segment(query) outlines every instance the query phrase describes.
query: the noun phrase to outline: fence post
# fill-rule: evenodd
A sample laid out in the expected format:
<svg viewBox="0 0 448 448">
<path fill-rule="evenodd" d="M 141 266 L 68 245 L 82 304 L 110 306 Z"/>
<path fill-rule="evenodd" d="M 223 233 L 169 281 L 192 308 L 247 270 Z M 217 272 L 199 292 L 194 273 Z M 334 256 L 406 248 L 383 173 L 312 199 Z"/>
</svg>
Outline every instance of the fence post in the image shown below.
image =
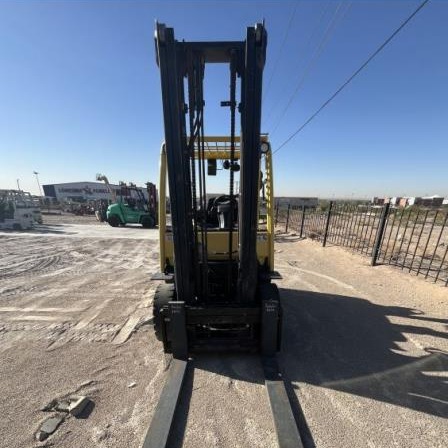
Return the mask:
<svg viewBox="0 0 448 448">
<path fill-rule="evenodd" d="M 275 221 L 274 226 L 275 228 L 278 224 L 279 207 L 279 201 L 278 200 L 276 204 L 276 208 Z"/>
<path fill-rule="evenodd" d="M 382 211 L 378 228 L 376 236 L 372 253 L 371 266 L 375 266 L 377 262 L 378 257 L 380 250 L 382 240 L 386 225 L 387 220 L 389 215 L 390 203 L 386 203 Z"/>
<path fill-rule="evenodd" d="M 300 238 L 302 238 L 304 225 L 305 218 L 305 214 L 306 206 L 302 206 L 302 214 L 301 221 L 300 234 Z"/>
<path fill-rule="evenodd" d="M 330 201 L 329 205 L 329 209 L 328 209 L 326 222 L 325 231 L 324 235 L 323 242 L 322 246 L 325 247 L 326 245 L 328 231 L 330 222 L 332 206 L 333 206 L 333 201 Z"/>
<path fill-rule="evenodd" d="M 290 202 L 288 205 L 287 211 L 286 224 L 285 229 L 285 233 L 288 233 L 289 220 L 290 214 Z"/>
</svg>

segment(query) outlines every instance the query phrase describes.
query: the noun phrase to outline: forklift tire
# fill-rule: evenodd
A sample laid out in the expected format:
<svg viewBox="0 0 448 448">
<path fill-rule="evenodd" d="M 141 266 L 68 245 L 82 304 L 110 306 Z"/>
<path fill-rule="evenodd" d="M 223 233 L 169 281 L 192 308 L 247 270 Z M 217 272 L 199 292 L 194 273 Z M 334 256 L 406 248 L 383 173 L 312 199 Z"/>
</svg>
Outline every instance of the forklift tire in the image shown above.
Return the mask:
<svg viewBox="0 0 448 448">
<path fill-rule="evenodd" d="M 162 320 L 161 312 L 163 308 L 167 308 L 169 302 L 175 300 L 176 295 L 175 292 L 175 285 L 171 283 L 160 283 L 155 292 L 153 303 L 153 317 L 154 329 L 156 338 L 160 341 L 166 342 L 168 341 L 163 341 Z"/>
<path fill-rule="evenodd" d="M 154 220 L 151 216 L 147 216 L 143 218 L 142 219 L 141 223 L 143 228 L 153 228 L 154 226 Z"/>
<path fill-rule="evenodd" d="M 113 215 L 109 217 L 108 222 L 110 226 L 114 227 L 118 227 L 120 225 L 120 221 L 118 217 L 115 215 Z"/>
</svg>

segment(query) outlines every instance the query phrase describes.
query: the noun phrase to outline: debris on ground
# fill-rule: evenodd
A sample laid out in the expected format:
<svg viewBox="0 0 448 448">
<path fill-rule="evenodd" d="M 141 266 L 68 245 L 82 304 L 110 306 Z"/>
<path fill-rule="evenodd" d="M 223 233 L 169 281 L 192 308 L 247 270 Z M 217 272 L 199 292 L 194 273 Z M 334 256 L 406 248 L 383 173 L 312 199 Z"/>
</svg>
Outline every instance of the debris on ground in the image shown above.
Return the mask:
<svg viewBox="0 0 448 448">
<path fill-rule="evenodd" d="M 59 426 L 64 420 L 64 416 L 60 415 L 56 415 L 45 420 L 39 429 L 36 434 L 36 440 L 43 441 L 49 437 L 49 435 L 53 434 Z"/>
<path fill-rule="evenodd" d="M 55 410 L 60 412 L 64 412 L 68 413 L 69 412 L 70 402 L 69 400 L 62 400 L 58 402 L 57 401 L 55 408 Z"/>
<path fill-rule="evenodd" d="M 80 415 L 91 401 L 88 397 L 84 396 L 73 396 L 69 398 L 70 402 L 68 409 L 68 412 L 72 415 L 76 417 Z"/>
<path fill-rule="evenodd" d="M 83 412 L 90 403 L 94 404 L 87 396 L 73 395 L 71 396 L 59 399 L 54 399 L 40 409 L 42 412 L 58 412 L 60 413 L 46 419 L 40 427 L 35 436 L 37 441 L 44 441 L 52 434 L 53 434 L 62 422 L 71 415 L 75 417 L 80 417 Z"/>
<path fill-rule="evenodd" d="M 76 417 L 80 415 L 91 401 L 88 397 L 84 396 L 77 395 L 73 395 L 68 397 L 60 399 L 55 399 L 43 407 L 42 406 L 41 411 L 48 412 L 55 411 L 68 413 Z"/>
<path fill-rule="evenodd" d="M 109 437 L 110 434 L 108 430 L 106 429 L 102 430 L 97 430 L 96 434 L 95 435 L 95 440 L 99 442 L 104 440 Z"/>
<path fill-rule="evenodd" d="M 57 400 L 52 400 L 47 404 L 41 407 L 40 410 L 40 411 L 45 412 L 49 412 L 55 410 L 56 405 L 58 404 Z"/>
</svg>

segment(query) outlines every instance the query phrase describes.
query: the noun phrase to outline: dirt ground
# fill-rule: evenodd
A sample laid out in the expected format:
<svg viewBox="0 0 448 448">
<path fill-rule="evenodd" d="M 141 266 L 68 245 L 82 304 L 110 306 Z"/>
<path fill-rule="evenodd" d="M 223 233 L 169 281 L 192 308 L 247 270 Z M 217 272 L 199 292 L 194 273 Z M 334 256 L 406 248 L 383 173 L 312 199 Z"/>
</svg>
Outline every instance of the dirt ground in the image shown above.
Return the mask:
<svg viewBox="0 0 448 448">
<path fill-rule="evenodd" d="M 47 446 L 74 448 L 105 447 L 140 447 L 166 376 L 167 360 L 153 334 L 151 306 L 155 283 L 150 281 L 151 274 L 158 271 L 158 230 L 137 227 L 113 228 L 95 221 L 93 217 L 46 216 L 42 227 L 30 232 L 0 232 L 0 394 L 2 401 L 0 424 L 0 446 L 9 448 Z M 278 234 L 276 246 L 276 267 L 284 277 L 279 283 L 285 316 L 282 352 L 279 357 L 305 447 L 448 447 L 448 318 L 448 290 L 390 267 L 369 267 L 368 259 L 335 247 L 321 248 L 319 243 Z M 263 371 L 258 356 L 210 354 L 194 357 L 194 368 L 188 371 L 170 447 L 277 447 L 276 439 L 264 384 Z M 68 417 L 53 435 L 44 442 L 34 441 L 34 433 L 50 414 L 39 410 L 53 399 L 73 393 L 90 396 L 94 404 L 80 418 Z"/>
</svg>

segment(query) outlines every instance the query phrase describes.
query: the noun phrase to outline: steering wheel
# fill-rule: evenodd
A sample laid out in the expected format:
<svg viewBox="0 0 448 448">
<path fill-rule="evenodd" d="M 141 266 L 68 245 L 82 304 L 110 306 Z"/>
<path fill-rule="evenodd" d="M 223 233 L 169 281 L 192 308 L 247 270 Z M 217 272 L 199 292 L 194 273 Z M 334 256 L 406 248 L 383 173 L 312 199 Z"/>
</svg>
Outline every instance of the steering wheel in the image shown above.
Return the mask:
<svg viewBox="0 0 448 448">
<path fill-rule="evenodd" d="M 210 210 L 212 215 L 217 217 L 218 215 L 218 206 L 222 204 L 228 204 L 232 206 L 233 210 L 233 221 L 237 220 L 238 212 L 238 203 L 235 197 L 232 199 L 230 195 L 223 195 L 216 197 L 213 202 L 213 204 Z"/>
<path fill-rule="evenodd" d="M 217 197 L 216 197 L 213 202 L 213 206 L 212 207 L 216 209 L 218 205 L 226 203 L 231 201 L 232 200 L 230 195 L 222 195 Z M 236 203 L 236 199 L 234 198 L 233 197 L 233 202 Z"/>
</svg>

